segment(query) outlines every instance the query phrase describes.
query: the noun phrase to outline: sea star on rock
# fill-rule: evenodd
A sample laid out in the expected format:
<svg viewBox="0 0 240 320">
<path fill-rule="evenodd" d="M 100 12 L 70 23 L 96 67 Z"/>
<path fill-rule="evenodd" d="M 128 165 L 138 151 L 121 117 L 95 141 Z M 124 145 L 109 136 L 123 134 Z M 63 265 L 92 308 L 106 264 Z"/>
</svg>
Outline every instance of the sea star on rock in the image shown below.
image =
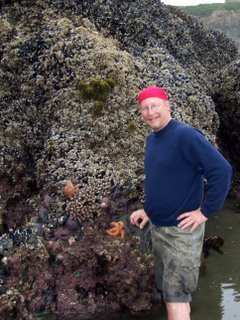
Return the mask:
<svg viewBox="0 0 240 320">
<path fill-rule="evenodd" d="M 66 184 L 63 190 L 63 191 L 66 197 L 71 198 L 72 198 L 76 191 L 80 186 L 80 184 L 72 185 L 74 184 L 70 181 L 72 180 L 68 180 L 67 179 Z"/>
<path fill-rule="evenodd" d="M 112 227 L 113 228 L 111 228 L 107 230 L 106 231 L 108 235 L 116 237 L 119 236 L 122 238 L 124 238 L 125 232 L 124 227 L 124 223 L 121 221 L 117 221 L 119 222 L 112 222 L 110 223 Z"/>
</svg>

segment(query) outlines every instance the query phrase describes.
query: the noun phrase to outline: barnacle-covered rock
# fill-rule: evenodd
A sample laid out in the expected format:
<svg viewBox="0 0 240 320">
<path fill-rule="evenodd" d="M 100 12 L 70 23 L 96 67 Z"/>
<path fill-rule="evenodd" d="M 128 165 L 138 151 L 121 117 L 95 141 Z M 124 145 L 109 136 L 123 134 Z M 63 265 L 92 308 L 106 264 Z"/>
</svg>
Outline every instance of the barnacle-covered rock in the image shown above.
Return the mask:
<svg viewBox="0 0 240 320">
<path fill-rule="evenodd" d="M 213 98 L 215 102 L 217 110 L 221 119 L 218 136 L 219 143 L 226 154 L 230 162 L 234 164 L 234 182 L 232 188 L 231 194 L 237 201 L 238 209 L 240 206 L 240 180 L 238 172 L 240 171 L 240 126 L 239 128 L 240 119 L 240 60 L 237 60 L 232 63 L 217 73 L 214 79 L 216 84 L 213 87 Z"/>
<path fill-rule="evenodd" d="M 50 253 L 54 260 L 53 260 L 56 279 L 56 292 L 59 292 L 56 303 L 58 311 L 66 316 L 70 314 L 76 314 L 83 319 L 109 312 L 109 310 L 116 311 L 124 307 L 134 312 L 151 308 L 156 303 L 161 302 L 161 298 L 154 290 L 152 286 L 154 279 L 152 255 L 142 255 L 136 248 L 137 240 L 129 237 L 127 242 L 121 239 L 110 239 L 99 232 L 98 228 L 89 227 L 84 230 L 84 238 L 68 247 L 64 247 L 59 243 L 53 244 L 49 246 Z M 146 301 L 144 305 L 137 304 L 141 299 Z M 125 260 L 128 255 L 128 261 Z M 68 286 L 64 285 L 68 282 Z"/>
<path fill-rule="evenodd" d="M 0 318 L 3 319 L 7 319 L 12 320 L 16 319 L 16 314 L 18 317 L 18 319 L 31 320 L 33 320 L 33 317 L 30 312 L 29 313 L 27 309 L 25 306 L 25 300 L 23 295 L 17 290 L 12 288 L 5 293 L 1 295 L 0 296 Z"/>
<path fill-rule="evenodd" d="M 8 233 L 3 234 L 0 238 L 0 255 L 3 256 L 8 256 L 12 254 L 16 246 L 21 246 L 19 245 L 28 243 L 34 245 L 38 242 L 36 234 L 35 229 L 29 226 L 25 226 L 25 227 L 18 228 L 14 230 L 10 229 Z"/>
<path fill-rule="evenodd" d="M 208 77 L 205 70 L 211 73 L 228 63 L 237 55 L 237 49 L 233 41 L 224 35 L 216 31 L 204 29 L 202 23 L 195 17 L 185 14 L 176 7 L 164 5 L 161 1 L 149 0 L 140 1 L 136 3 L 125 0 L 120 2 L 109 0 L 105 1 L 99 0 L 85 0 L 80 2 L 78 8 L 80 9 L 81 15 L 91 20 L 99 29 L 103 28 L 107 29 L 109 33 L 119 40 L 121 47 L 136 56 L 142 55 L 145 50 L 149 48 L 155 49 L 159 48 L 166 48 L 170 55 L 185 69 L 201 82 L 207 84 Z M 224 48 L 219 48 L 218 43 L 224 44 Z M 156 72 L 156 64 L 154 67 Z M 165 60 L 162 60 L 163 65 Z"/>
<path fill-rule="evenodd" d="M 35 314 L 45 310 L 45 312 L 56 312 L 61 316 L 67 317 L 75 315 L 84 319 L 91 319 L 97 315 L 101 315 L 126 308 L 132 312 L 137 312 L 150 309 L 161 302 L 161 298 L 154 288 L 154 273 L 152 255 L 148 253 L 143 254 L 138 248 L 138 238 L 129 235 L 124 239 L 109 237 L 97 227 L 87 225 L 83 229 L 83 235 L 81 239 L 69 242 L 65 242 L 61 240 L 44 242 L 39 239 L 36 245 L 23 244 L 15 249 L 14 254 L 2 260 L 0 268 L 7 274 L 1 281 L 6 291 L 0 298 L 0 315 L 20 308 L 28 314 Z M 11 299 L 11 305 L 6 304 L 6 298 L 9 292 L 17 293 Z M 21 304 L 17 305 L 19 299 L 21 299 Z M 139 301 L 145 302 L 139 306 Z"/>
<path fill-rule="evenodd" d="M 240 118 L 240 80 L 239 82 L 240 74 L 240 60 L 236 60 L 236 61 L 224 68 L 216 74 L 215 81 L 214 90 L 214 94 L 213 98 L 216 104 L 216 107 L 221 119 L 219 131 L 219 140 L 227 147 L 230 158 L 235 164 L 238 172 L 240 169 L 240 130 L 239 126 Z M 231 141 L 231 143 L 227 143 L 227 141 Z"/>
<path fill-rule="evenodd" d="M 173 116 L 197 127 L 214 143 L 219 121 L 212 99 L 209 95 L 211 84 L 211 75 L 236 57 L 237 51 L 229 39 L 219 33 L 204 29 L 198 20 L 162 3 L 151 0 L 142 0 L 136 4 L 135 2 L 112 0 L 103 1 L 97 0 L 76 2 L 70 0 L 67 4 L 57 0 L 50 2 L 45 0 L 32 3 L 27 1 L 3 3 L 2 14 L 3 27 L 0 32 L 1 48 L 0 78 L 2 85 L 0 89 L 1 112 L 0 127 L 0 176 L 6 180 L 13 192 L 5 195 L 2 201 L 1 216 L 17 203 L 29 203 L 33 206 L 32 215 L 39 205 L 39 193 L 50 193 L 54 197 L 56 213 L 63 214 L 63 200 L 60 195 L 61 183 L 67 179 L 78 178 L 78 173 L 90 154 L 97 159 L 98 156 L 108 157 L 113 166 L 115 174 L 119 177 L 119 184 L 127 190 L 131 199 L 140 199 L 143 194 L 143 160 L 145 137 L 148 131 L 138 115 L 136 96 L 139 89 L 148 84 L 165 86 L 172 103 Z M 24 223 L 26 214 L 21 209 L 16 227 Z M 86 94 L 86 90 L 92 91 L 92 95 Z M 149 11 L 143 10 L 147 6 Z"/>
<path fill-rule="evenodd" d="M 3 283 L 11 290 L 13 288 L 17 290 L 23 298 L 23 305 L 28 306 L 27 308 L 30 313 L 38 312 L 44 309 L 46 310 L 51 309 L 51 304 L 53 301 L 53 297 L 49 300 L 50 289 L 54 287 L 53 275 L 49 271 L 49 254 L 40 239 L 37 244 L 33 245 L 26 244 L 19 247 L 12 255 L 8 257 L 5 268 L 8 272 L 8 276 Z"/>
</svg>

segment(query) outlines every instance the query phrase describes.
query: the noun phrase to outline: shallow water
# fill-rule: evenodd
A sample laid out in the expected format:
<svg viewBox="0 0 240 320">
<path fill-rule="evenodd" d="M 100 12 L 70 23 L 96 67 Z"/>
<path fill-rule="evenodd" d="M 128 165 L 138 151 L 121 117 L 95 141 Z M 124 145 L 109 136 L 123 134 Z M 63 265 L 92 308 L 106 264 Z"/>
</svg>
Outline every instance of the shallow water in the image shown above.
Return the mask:
<svg viewBox="0 0 240 320">
<path fill-rule="evenodd" d="M 192 306 L 193 310 L 192 320 L 233 320 L 240 319 L 240 236 L 240 212 L 235 211 L 232 204 L 230 201 L 225 204 L 224 208 L 219 214 L 214 216 L 207 224 L 206 235 L 220 235 L 224 240 L 223 255 L 220 254 L 212 250 L 210 255 L 207 259 L 207 265 L 206 274 L 200 278 L 198 290 L 194 293 Z"/>
</svg>

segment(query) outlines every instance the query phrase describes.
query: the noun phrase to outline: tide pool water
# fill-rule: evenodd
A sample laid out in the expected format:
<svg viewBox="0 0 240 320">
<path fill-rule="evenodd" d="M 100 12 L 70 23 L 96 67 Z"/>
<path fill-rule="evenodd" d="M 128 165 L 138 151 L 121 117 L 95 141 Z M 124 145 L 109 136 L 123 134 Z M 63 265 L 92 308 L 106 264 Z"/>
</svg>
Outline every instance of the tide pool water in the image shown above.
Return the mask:
<svg viewBox="0 0 240 320">
<path fill-rule="evenodd" d="M 192 320 L 240 320 L 240 212 L 237 212 L 231 201 L 227 201 L 223 209 L 210 220 L 207 224 L 206 235 L 216 235 L 220 236 L 224 239 L 223 254 L 213 251 L 207 259 L 207 267 L 205 275 L 200 278 L 198 290 L 194 293 L 192 307 L 193 309 Z"/>
</svg>

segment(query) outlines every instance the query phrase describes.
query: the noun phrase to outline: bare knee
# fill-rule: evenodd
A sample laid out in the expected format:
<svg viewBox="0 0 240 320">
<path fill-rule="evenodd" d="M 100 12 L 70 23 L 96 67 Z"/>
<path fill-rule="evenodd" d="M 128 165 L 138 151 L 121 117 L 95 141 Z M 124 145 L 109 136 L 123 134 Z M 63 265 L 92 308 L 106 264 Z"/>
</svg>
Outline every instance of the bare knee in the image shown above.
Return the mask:
<svg viewBox="0 0 240 320">
<path fill-rule="evenodd" d="M 168 315 L 168 320 L 190 320 L 190 307 L 189 303 L 177 302 L 166 302 L 167 313 Z"/>
</svg>

